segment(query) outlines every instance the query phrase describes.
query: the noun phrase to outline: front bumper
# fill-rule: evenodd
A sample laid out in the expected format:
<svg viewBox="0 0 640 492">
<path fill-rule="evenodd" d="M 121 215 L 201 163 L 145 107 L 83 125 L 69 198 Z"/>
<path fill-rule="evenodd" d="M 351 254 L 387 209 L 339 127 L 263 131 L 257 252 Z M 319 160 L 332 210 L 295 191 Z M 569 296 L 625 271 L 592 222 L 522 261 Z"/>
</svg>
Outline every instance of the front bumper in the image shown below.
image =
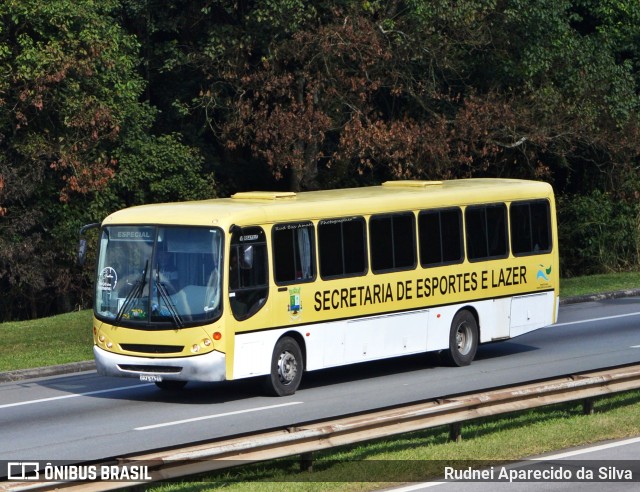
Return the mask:
<svg viewBox="0 0 640 492">
<path fill-rule="evenodd" d="M 94 345 L 94 355 L 98 374 L 106 376 L 129 377 L 137 378 L 143 375 L 152 375 L 159 376 L 164 380 L 195 381 L 221 381 L 226 380 L 226 358 L 225 354 L 215 351 L 205 354 L 190 357 L 170 358 L 158 358 L 136 357 L 108 352 Z"/>
</svg>

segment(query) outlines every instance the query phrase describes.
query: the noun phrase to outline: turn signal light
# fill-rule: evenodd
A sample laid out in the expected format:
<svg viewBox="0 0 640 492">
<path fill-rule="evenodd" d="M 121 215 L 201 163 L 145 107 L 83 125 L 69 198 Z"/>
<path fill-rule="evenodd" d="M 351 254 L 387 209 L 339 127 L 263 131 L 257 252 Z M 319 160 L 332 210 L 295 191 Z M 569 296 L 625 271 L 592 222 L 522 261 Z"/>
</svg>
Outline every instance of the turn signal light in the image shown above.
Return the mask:
<svg viewBox="0 0 640 492">
<path fill-rule="evenodd" d="M 215 332 L 214 334 L 213 332 L 213 338 L 216 342 L 217 341 L 221 340 L 222 336 L 223 335 L 219 332 Z"/>
</svg>

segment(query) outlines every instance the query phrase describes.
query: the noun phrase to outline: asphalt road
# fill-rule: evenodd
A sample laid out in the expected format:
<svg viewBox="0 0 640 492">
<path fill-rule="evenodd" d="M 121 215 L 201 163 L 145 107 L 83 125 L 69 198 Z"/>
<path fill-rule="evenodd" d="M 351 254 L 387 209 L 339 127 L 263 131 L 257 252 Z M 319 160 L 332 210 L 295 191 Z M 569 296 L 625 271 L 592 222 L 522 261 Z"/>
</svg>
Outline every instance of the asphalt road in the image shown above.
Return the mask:
<svg viewBox="0 0 640 492">
<path fill-rule="evenodd" d="M 506 341 L 480 347 L 475 361 L 468 367 L 458 368 L 442 367 L 436 354 L 430 354 L 350 366 L 307 374 L 300 390 L 292 397 L 274 398 L 261 396 L 260 384 L 253 380 L 206 384 L 190 384 L 180 393 L 167 393 L 133 379 L 101 378 L 93 372 L 12 382 L 0 384 L 0 461 L 57 460 L 82 461 L 118 456 L 160 447 L 172 446 L 340 415 L 475 390 L 623 364 L 640 362 L 640 296 L 562 306 L 558 324 Z"/>
</svg>

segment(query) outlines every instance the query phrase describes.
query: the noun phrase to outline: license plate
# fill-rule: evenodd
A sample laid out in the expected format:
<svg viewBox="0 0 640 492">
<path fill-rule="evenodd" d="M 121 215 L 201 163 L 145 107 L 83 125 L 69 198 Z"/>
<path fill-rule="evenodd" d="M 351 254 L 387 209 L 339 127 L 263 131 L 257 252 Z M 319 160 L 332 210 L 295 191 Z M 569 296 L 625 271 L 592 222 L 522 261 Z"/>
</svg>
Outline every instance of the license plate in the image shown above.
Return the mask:
<svg viewBox="0 0 640 492">
<path fill-rule="evenodd" d="M 153 375 L 145 375 L 143 374 L 138 377 L 140 377 L 140 381 L 155 382 L 162 382 L 162 380 L 163 380 L 161 376 Z"/>
</svg>

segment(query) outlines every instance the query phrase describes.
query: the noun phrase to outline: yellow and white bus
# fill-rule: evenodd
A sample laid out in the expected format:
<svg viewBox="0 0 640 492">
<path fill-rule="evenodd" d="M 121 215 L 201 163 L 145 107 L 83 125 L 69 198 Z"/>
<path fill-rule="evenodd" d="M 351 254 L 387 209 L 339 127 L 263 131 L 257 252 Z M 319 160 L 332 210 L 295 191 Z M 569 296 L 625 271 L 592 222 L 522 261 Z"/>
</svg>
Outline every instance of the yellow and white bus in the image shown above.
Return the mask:
<svg viewBox="0 0 640 492">
<path fill-rule="evenodd" d="M 95 358 L 100 375 L 137 377 L 166 389 L 180 388 L 189 381 L 218 381 L 263 376 L 270 394 L 289 395 L 297 390 L 304 372 L 355 363 L 431 351 L 445 351 L 453 365 L 464 366 L 473 360 L 478 344 L 508 339 L 556 322 L 558 304 L 559 268 L 554 195 L 551 186 L 543 182 L 503 179 L 470 179 L 446 181 L 390 181 L 374 187 L 306 192 L 242 192 L 225 199 L 137 206 L 113 213 L 101 223 L 96 279 L 93 329 Z"/>
</svg>

